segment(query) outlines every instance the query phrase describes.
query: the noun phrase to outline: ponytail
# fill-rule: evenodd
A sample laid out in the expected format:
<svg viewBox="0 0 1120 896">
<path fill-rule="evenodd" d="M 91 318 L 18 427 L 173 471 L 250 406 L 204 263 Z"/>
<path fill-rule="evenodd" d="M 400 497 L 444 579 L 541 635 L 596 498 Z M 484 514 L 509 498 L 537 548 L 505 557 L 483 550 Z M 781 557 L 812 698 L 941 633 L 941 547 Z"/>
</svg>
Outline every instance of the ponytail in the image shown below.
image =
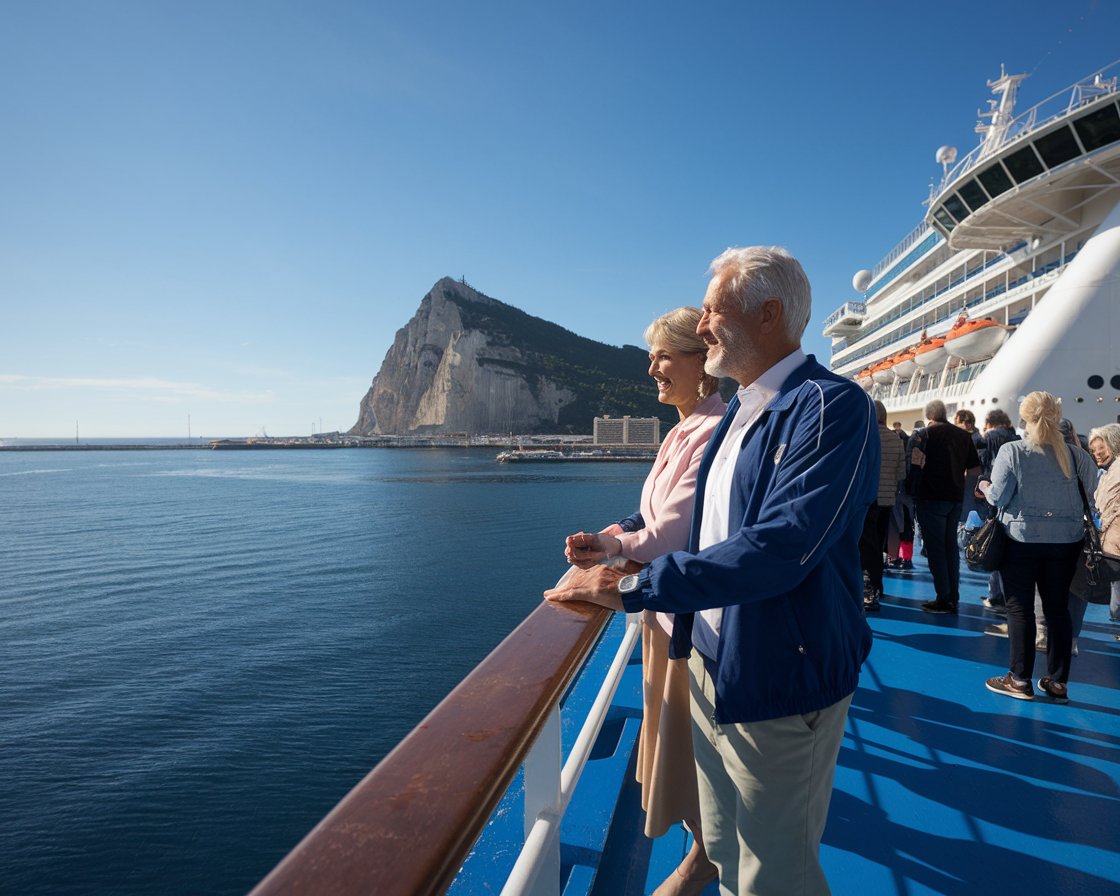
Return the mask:
<svg viewBox="0 0 1120 896">
<path fill-rule="evenodd" d="M 1064 475 L 1067 479 L 1072 477 L 1074 471 L 1071 455 L 1060 428 L 1061 418 L 1061 402 L 1050 393 L 1041 391 L 1036 391 L 1028 394 L 1021 403 L 1019 411 L 1025 424 L 1026 440 L 1041 447 L 1050 447 Z"/>
</svg>

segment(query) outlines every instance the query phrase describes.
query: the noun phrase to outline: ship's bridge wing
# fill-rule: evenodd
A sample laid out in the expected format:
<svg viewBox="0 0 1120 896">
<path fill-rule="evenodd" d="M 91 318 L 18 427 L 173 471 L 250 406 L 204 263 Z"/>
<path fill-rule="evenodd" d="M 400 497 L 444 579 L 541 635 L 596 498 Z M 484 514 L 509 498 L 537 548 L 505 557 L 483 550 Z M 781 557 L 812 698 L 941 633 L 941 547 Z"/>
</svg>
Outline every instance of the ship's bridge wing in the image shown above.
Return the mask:
<svg viewBox="0 0 1120 896">
<path fill-rule="evenodd" d="M 943 233 L 952 248 L 1001 248 L 1012 242 L 1068 233 L 1080 227 L 1082 206 L 1114 188 L 1120 196 L 1120 96 L 1116 78 L 1103 82 L 1099 76 L 1090 84 L 1074 85 L 1074 94 L 1064 109 L 1037 124 L 1043 103 L 1019 117 L 1004 143 L 995 149 L 984 143 L 951 171 L 931 203 L 926 222 Z"/>
</svg>

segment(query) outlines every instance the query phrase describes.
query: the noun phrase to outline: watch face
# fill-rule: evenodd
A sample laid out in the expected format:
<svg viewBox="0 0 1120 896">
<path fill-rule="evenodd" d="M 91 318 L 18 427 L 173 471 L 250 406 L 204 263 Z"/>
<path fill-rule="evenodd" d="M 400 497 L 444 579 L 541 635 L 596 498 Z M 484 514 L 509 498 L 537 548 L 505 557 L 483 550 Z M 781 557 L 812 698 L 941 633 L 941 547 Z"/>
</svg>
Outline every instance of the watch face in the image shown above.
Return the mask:
<svg viewBox="0 0 1120 896">
<path fill-rule="evenodd" d="M 638 574 L 630 574 L 620 579 L 618 585 L 618 590 L 622 593 L 628 593 L 637 590 L 638 586 Z"/>
</svg>

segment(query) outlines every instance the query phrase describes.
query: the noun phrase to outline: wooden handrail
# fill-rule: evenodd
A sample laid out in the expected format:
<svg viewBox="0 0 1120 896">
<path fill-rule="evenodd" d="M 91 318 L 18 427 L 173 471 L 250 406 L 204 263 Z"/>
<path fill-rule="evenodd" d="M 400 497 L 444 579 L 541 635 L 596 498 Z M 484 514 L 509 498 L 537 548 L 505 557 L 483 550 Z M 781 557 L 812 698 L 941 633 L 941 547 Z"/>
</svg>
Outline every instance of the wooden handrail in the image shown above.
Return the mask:
<svg viewBox="0 0 1120 896">
<path fill-rule="evenodd" d="M 516 773 L 551 711 L 576 675 L 613 613 L 589 604 L 552 604 L 544 601 L 395 748 L 256 886 L 250 896 L 377 894 L 383 896 L 442 894 L 449 886 Z"/>
</svg>

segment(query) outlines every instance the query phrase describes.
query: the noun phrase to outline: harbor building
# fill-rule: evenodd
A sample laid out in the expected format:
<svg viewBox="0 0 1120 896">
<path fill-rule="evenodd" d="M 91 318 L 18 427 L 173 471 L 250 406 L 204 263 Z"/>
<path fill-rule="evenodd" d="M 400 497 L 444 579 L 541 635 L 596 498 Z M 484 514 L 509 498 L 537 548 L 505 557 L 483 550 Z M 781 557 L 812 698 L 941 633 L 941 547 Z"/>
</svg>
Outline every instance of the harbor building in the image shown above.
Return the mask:
<svg viewBox="0 0 1120 896">
<path fill-rule="evenodd" d="M 620 418 L 606 416 L 594 418 L 593 431 L 593 440 L 595 445 L 659 446 L 660 442 L 660 420 L 655 417 L 632 417 L 627 415 Z"/>
</svg>

